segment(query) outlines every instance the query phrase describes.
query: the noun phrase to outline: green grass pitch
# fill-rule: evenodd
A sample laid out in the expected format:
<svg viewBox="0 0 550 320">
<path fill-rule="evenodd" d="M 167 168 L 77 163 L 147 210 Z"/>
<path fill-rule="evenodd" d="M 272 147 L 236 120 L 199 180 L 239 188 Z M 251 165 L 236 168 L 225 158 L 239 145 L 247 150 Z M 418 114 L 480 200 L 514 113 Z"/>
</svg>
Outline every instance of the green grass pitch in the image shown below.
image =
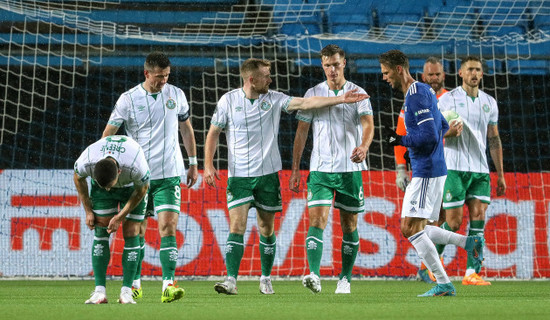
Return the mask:
<svg viewBox="0 0 550 320">
<path fill-rule="evenodd" d="M 121 281 L 107 281 L 108 305 L 84 305 L 94 286 L 93 281 L 15 280 L 0 280 L 0 318 L 5 319 L 38 319 L 42 320 L 87 319 L 103 320 L 108 319 L 133 320 L 142 319 L 164 320 L 173 319 L 275 319 L 279 320 L 296 319 L 334 320 L 339 319 L 426 319 L 550 319 L 550 281 L 494 281 L 492 286 L 482 287 L 463 286 L 456 281 L 457 297 L 416 298 L 416 295 L 426 292 L 431 286 L 421 282 L 405 280 L 352 281 L 352 293 L 348 295 L 335 295 L 336 280 L 322 280 L 323 291 L 316 295 L 301 286 L 301 282 L 277 280 L 273 282 L 276 295 L 266 296 L 259 293 L 257 281 L 238 281 L 239 295 L 233 296 L 218 295 L 213 289 L 214 281 L 181 281 L 177 284 L 186 290 L 185 298 L 170 304 L 160 304 L 160 281 L 143 281 L 144 297 L 134 305 L 121 305 L 117 302 Z"/>
</svg>

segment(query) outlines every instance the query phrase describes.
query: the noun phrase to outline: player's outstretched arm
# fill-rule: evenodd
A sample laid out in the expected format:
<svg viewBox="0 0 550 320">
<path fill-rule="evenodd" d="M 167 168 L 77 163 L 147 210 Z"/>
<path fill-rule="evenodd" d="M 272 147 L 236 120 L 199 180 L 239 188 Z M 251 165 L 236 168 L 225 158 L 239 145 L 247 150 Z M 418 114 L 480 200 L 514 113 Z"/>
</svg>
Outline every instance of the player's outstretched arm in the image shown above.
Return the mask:
<svg viewBox="0 0 550 320">
<path fill-rule="evenodd" d="M 346 103 L 353 103 L 361 101 L 370 97 L 366 94 L 362 93 L 358 93 L 358 89 L 354 89 L 347 92 L 343 96 L 329 97 L 321 97 L 317 96 L 305 98 L 296 97 L 292 98 L 290 102 L 288 107 L 288 111 L 303 110 L 316 109 L 323 108 L 339 104 Z"/>
<path fill-rule="evenodd" d="M 213 164 L 213 160 L 218 140 L 222 129 L 214 125 L 211 125 L 205 142 L 204 168 L 204 180 L 208 185 L 212 187 L 216 187 L 216 180 L 220 180 L 218 172 Z"/>
<path fill-rule="evenodd" d="M 180 134 L 189 159 L 194 159 L 189 161 L 189 166 L 187 172 L 187 177 L 186 184 L 188 188 L 192 187 L 196 182 L 198 178 L 198 165 L 196 162 L 196 158 L 197 154 L 196 149 L 196 142 L 194 134 L 194 130 L 189 119 L 186 120 L 179 123 Z"/>
<path fill-rule="evenodd" d="M 298 193 L 300 190 L 301 178 L 300 167 L 300 163 L 303 152 L 305 146 L 310 125 L 308 122 L 303 121 L 299 121 L 298 124 L 294 141 L 292 161 L 292 171 L 291 176 L 289 182 L 289 189 L 294 192 Z"/>
</svg>

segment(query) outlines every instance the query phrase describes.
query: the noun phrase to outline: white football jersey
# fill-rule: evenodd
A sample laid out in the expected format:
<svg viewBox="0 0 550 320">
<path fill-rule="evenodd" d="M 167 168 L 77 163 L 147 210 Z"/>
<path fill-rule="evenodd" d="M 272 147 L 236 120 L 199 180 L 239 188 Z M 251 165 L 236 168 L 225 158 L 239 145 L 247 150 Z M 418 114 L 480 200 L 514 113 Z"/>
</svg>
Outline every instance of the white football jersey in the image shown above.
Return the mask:
<svg viewBox="0 0 550 320">
<path fill-rule="evenodd" d="M 313 148 L 311 154 L 310 167 L 310 171 L 316 171 L 332 173 L 339 172 L 349 172 L 367 170 L 367 166 L 365 162 L 355 163 L 350 160 L 353 149 L 361 144 L 363 131 L 362 125 L 360 120 L 361 116 L 368 115 L 373 115 L 372 107 L 369 98 L 356 103 L 336 105 L 326 108 L 311 110 L 301 110 L 297 112 L 297 119 L 311 124 L 313 136 Z M 353 83 L 347 81 L 341 90 L 336 93 L 330 89 L 326 81 L 325 81 L 308 90 L 304 97 L 318 96 L 331 97 L 344 95 L 346 92 L 357 88 L 359 93 L 366 93 L 363 89 Z"/>
<path fill-rule="evenodd" d="M 211 120 L 211 124 L 226 130 L 226 134 L 228 150 L 228 177 L 257 177 L 277 172 L 282 169 L 282 164 L 278 146 L 278 138 L 281 110 L 286 112 L 292 97 L 282 93 L 270 90 L 253 101 L 247 99 L 243 89 L 239 88 L 231 91 L 223 95 L 218 102 L 216 110 Z"/>
<path fill-rule="evenodd" d="M 178 138 L 179 132 L 178 115 L 189 118 L 189 106 L 185 95 L 182 90 L 175 86 L 166 83 L 159 94 L 152 94 L 148 92 L 139 84 L 121 95 L 115 106 L 108 123 L 115 126 L 120 127 L 124 122 L 127 134 L 140 144 L 151 169 L 151 179 L 162 179 L 185 175 L 185 168 Z"/>
<path fill-rule="evenodd" d="M 131 186 L 132 184 L 140 186 L 148 183 L 150 177 L 149 168 L 142 149 L 136 141 L 127 136 L 115 135 L 103 138 L 87 147 L 76 161 L 74 165 L 74 170 L 77 175 L 83 178 L 88 177 L 95 179 L 93 175 L 94 169 L 97 162 L 105 158 L 110 157 L 114 158 L 117 162 L 121 171 L 117 183 L 113 186 L 116 188 Z"/>
<path fill-rule="evenodd" d="M 444 146 L 446 163 L 449 170 L 480 173 L 489 173 L 489 168 L 486 154 L 487 140 L 487 131 L 488 125 L 497 125 L 498 121 L 498 108 L 496 100 L 492 97 L 480 90 L 477 98 L 473 99 L 468 96 L 464 89 L 460 86 L 447 93 L 440 97 L 438 105 L 441 111 L 452 110 L 456 111 L 462 119 L 464 124 L 463 131 L 459 137 L 446 137 Z"/>
</svg>

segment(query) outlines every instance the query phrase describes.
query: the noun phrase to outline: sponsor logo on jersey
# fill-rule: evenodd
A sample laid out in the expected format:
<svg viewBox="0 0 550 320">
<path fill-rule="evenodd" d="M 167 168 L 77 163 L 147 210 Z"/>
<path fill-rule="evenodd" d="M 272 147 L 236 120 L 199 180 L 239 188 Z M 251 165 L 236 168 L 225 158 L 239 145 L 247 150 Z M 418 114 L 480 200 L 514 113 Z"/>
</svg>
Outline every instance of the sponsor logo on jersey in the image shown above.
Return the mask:
<svg viewBox="0 0 550 320">
<path fill-rule="evenodd" d="M 237 106 L 235 109 L 236 112 L 241 112 L 243 109 L 243 107 L 241 106 Z"/>
<path fill-rule="evenodd" d="M 120 145 L 112 144 L 107 143 L 106 145 L 102 146 L 102 147 L 100 151 L 104 154 L 112 154 L 116 152 L 120 153 L 124 153 L 125 152 L 125 148 L 124 147 Z"/>
<path fill-rule="evenodd" d="M 171 98 L 170 97 L 166 103 L 166 107 L 169 109 L 173 109 L 177 106 L 176 105 L 175 101 Z"/>
<path fill-rule="evenodd" d="M 271 104 L 266 101 L 263 101 L 260 106 L 260 107 L 263 111 L 267 111 L 272 107 Z"/>
<path fill-rule="evenodd" d="M 429 113 L 431 111 L 428 109 L 420 109 L 422 110 L 417 110 L 419 111 L 415 112 L 415 116 L 417 116 L 425 113 Z"/>
<path fill-rule="evenodd" d="M 143 105 L 141 105 L 137 107 L 138 111 L 142 112 L 145 108 L 145 106 Z"/>
<path fill-rule="evenodd" d="M 463 103 L 459 103 L 458 106 L 462 108 L 466 105 Z"/>
</svg>

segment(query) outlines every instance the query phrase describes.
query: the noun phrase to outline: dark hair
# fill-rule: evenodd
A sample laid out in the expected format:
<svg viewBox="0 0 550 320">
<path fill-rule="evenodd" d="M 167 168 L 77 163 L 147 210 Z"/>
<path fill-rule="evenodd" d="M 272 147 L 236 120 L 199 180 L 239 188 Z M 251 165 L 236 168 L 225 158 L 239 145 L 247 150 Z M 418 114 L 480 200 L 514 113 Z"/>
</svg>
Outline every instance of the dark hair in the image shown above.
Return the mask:
<svg viewBox="0 0 550 320">
<path fill-rule="evenodd" d="M 147 70 L 152 70 L 156 67 L 158 67 L 161 69 L 166 69 L 166 68 L 171 66 L 171 63 L 169 59 L 164 53 L 160 52 L 152 52 L 147 56 L 144 64 L 144 68 Z"/>
<path fill-rule="evenodd" d="M 258 71 L 260 67 L 269 67 L 271 66 L 271 62 L 269 60 L 253 58 L 249 58 L 243 62 L 240 68 L 241 77 L 242 75 L 243 77 L 246 73 Z"/>
<path fill-rule="evenodd" d="M 432 56 L 431 56 L 426 59 L 425 63 L 438 64 L 442 65 L 442 63 L 440 59 L 436 57 Z"/>
<path fill-rule="evenodd" d="M 480 58 L 476 56 L 470 56 L 472 55 L 464 57 L 461 61 L 461 67 L 465 64 L 470 61 L 475 61 L 481 63 L 482 63 Z"/>
<path fill-rule="evenodd" d="M 94 178 L 98 185 L 103 188 L 108 185 L 117 178 L 118 172 L 118 163 L 108 158 L 106 158 L 97 162 L 94 168 Z"/>
<path fill-rule="evenodd" d="M 345 51 L 337 45 L 333 44 L 330 44 L 326 46 L 320 51 L 320 56 L 323 57 L 323 56 L 330 57 L 336 54 L 338 54 L 341 56 L 339 57 L 345 58 Z"/>
<path fill-rule="evenodd" d="M 384 53 L 379 56 L 379 62 L 382 64 L 394 69 L 398 66 L 402 66 L 403 68 L 408 70 L 409 68 L 409 62 L 407 56 L 402 52 L 398 50 L 391 50 L 385 53 Z"/>
</svg>

